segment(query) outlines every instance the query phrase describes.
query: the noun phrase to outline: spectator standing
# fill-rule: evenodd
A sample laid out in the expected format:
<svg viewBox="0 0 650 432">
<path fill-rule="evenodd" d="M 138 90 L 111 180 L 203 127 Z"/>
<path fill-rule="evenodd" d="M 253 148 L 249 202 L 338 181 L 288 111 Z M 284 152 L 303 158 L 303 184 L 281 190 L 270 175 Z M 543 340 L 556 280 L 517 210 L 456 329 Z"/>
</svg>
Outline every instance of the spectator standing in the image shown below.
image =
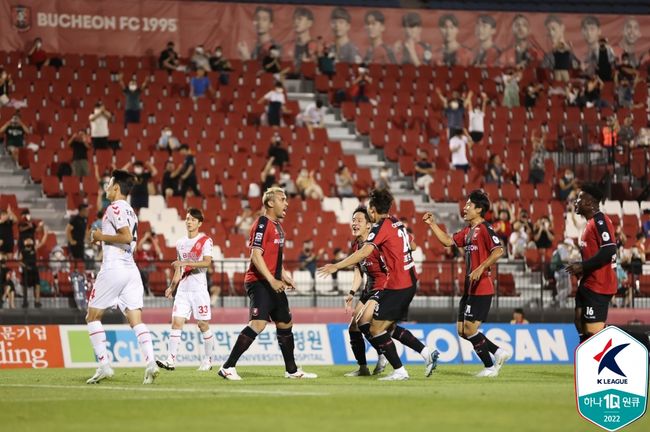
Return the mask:
<svg viewBox="0 0 650 432">
<path fill-rule="evenodd" d="M 508 251 L 509 253 L 509 257 L 513 259 L 521 259 L 525 257 L 526 250 L 528 249 L 529 242 L 529 238 L 528 233 L 526 229 L 523 224 L 519 221 L 515 221 L 512 225 L 512 232 L 509 237 L 508 242 L 509 247 Z"/>
<path fill-rule="evenodd" d="M 156 177 L 158 172 L 155 166 L 149 162 L 136 161 L 133 163 L 129 162 L 121 169 L 128 171 L 131 167 L 136 180 L 130 193 L 130 204 L 136 212 L 143 208 L 148 207 L 149 199 L 149 183 L 153 177 Z"/>
<path fill-rule="evenodd" d="M 22 271 L 23 298 L 22 307 L 27 309 L 28 305 L 28 292 L 31 287 L 34 291 L 34 305 L 37 309 L 41 307 L 40 296 L 40 278 L 37 259 L 37 250 L 43 246 L 47 237 L 47 231 L 46 229 L 41 239 L 37 244 L 33 237 L 27 237 L 19 251 L 18 259 L 20 263 Z"/>
<path fill-rule="evenodd" d="M 601 98 L 601 92 L 603 88 L 604 84 L 602 80 L 595 74 L 590 76 L 586 83 L 584 88 L 585 106 L 588 108 L 597 107 L 595 108 L 600 108 L 607 105 Z"/>
<path fill-rule="evenodd" d="M 565 271 L 565 267 L 571 262 L 580 260 L 580 254 L 574 243 L 573 239 L 569 238 L 565 238 L 563 242 L 559 243 L 556 249 L 553 253 L 551 257 L 550 269 L 553 273 L 556 284 L 556 290 L 557 294 L 556 299 L 559 307 L 563 308 L 569 306 L 568 298 L 572 288 L 571 281 L 571 275 Z"/>
<path fill-rule="evenodd" d="M 103 211 L 110 203 L 106 193 L 106 185 L 110 183 L 111 174 L 109 170 L 105 170 L 101 176 L 99 172 L 99 168 L 96 164 L 94 167 L 95 177 L 98 185 L 97 200 L 96 206 L 99 211 Z"/>
<path fill-rule="evenodd" d="M 14 250 L 14 225 L 17 221 L 16 215 L 13 212 L 11 206 L 8 206 L 7 209 L 0 209 L 0 260 L 7 260 L 12 258 Z"/>
<path fill-rule="evenodd" d="M 25 147 L 25 137 L 29 132 L 29 128 L 21 120 L 19 112 L 16 112 L 9 121 L 4 124 L 0 129 L 0 135 L 4 137 L 5 145 L 9 154 L 12 156 L 13 160 L 17 162 L 18 158 L 18 149 Z"/>
<path fill-rule="evenodd" d="M 134 258 L 139 270 L 144 289 L 146 294 L 150 295 L 151 291 L 148 284 L 149 274 L 158 270 L 155 262 L 163 260 L 163 254 L 159 246 L 157 239 L 151 231 L 147 231 L 139 240 L 137 244 Z"/>
<path fill-rule="evenodd" d="M 507 170 L 502 161 L 500 156 L 496 154 L 490 155 L 490 157 L 486 173 L 485 180 L 487 184 L 498 184 L 499 186 L 504 183 Z"/>
<path fill-rule="evenodd" d="M 109 134 L 109 128 L 108 121 L 112 118 L 112 114 L 106 109 L 102 101 L 98 101 L 95 106 L 93 113 L 89 115 L 90 126 L 91 130 L 91 139 L 94 149 L 109 149 L 109 144 L 108 140 Z"/>
<path fill-rule="evenodd" d="M 268 159 L 273 158 L 273 165 L 274 165 L 281 169 L 289 162 L 289 154 L 287 149 L 283 147 L 282 138 L 278 132 L 275 132 L 272 138 L 271 144 L 267 152 Z"/>
<path fill-rule="evenodd" d="M 636 133 L 633 126 L 633 119 L 631 115 L 627 115 L 624 120 L 623 124 L 618 132 L 617 137 L 617 144 L 625 148 L 629 148 L 634 147 L 636 137 Z"/>
<path fill-rule="evenodd" d="M 31 47 L 27 53 L 29 63 L 35 66 L 40 70 L 43 66 L 48 64 L 48 56 L 43 47 L 42 39 L 40 37 L 36 37 Z"/>
<path fill-rule="evenodd" d="M 471 98 L 468 99 L 469 119 L 469 134 L 473 142 L 477 143 L 481 141 L 484 135 L 484 124 L 485 112 L 488 100 L 486 92 L 481 92 L 481 96 L 474 107 L 472 104 Z"/>
<path fill-rule="evenodd" d="M 205 97 L 209 95 L 212 91 L 211 84 L 205 69 L 200 68 L 195 71 L 195 76 L 190 79 L 190 96 L 194 99 Z"/>
<path fill-rule="evenodd" d="M 471 140 L 467 131 L 463 129 L 454 129 L 455 132 L 449 141 L 449 145 L 451 153 L 451 165 L 456 169 L 466 172 L 469 170 L 469 161 L 467 155 L 468 145 L 470 149 L 473 143 Z"/>
<path fill-rule="evenodd" d="M 516 70 L 512 68 L 508 68 L 502 76 L 502 80 L 504 89 L 502 104 L 504 107 L 511 108 L 520 106 L 519 87 L 519 83 L 522 77 L 522 74 L 520 70 Z"/>
<path fill-rule="evenodd" d="M 530 169 L 528 182 L 535 185 L 538 184 L 543 183 L 545 178 L 545 160 L 547 156 L 545 146 L 545 132 L 541 132 L 538 136 L 536 132 L 534 132 L 531 138 L 533 145 L 533 150 L 529 165 Z"/>
<path fill-rule="evenodd" d="M 309 240 L 304 242 L 302 251 L 299 256 L 299 266 L 300 270 L 305 270 L 309 271 L 314 280 L 317 267 L 317 262 L 324 254 L 324 250 L 320 249 L 318 252 L 314 251 L 313 240 Z"/>
<path fill-rule="evenodd" d="M 85 241 L 88 231 L 88 207 L 85 203 L 78 206 L 78 212 L 76 216 L 71 217 L 66 227 L 66 236 L 68 243 L 68 249 L 71 257 L 75 260 L 80 261 L 84 261 Z"/>
<path fill-rule="evenodd" d="M 434 88 L 443 106 L 450 138 L 458 134 L 459 132 L 462 133 L 465 128 L 464 122 L 465 110 L 469 105 L 473 93 L 470 90 L 464 99 L 463 99 L 458 91 L 452 92 L 451 98 L 445 98 L 439 88 Z"/>
<path fill-rule="evenodd" d="M 190 151 L 189 146 L 183 144 L 179 149 L 180 153 L 184 156 L 184 161 L 182 166 L 180 186 L 180 190 L 181 196 L 185 197 L 188 191 L 192 191 L 195 196 L 202 196 L 198 188 L 198 182 L 196 174 L 196 167 L 194 154 Z"/>
<path fill-rule="evenodd" d="M 190 60 L 190 63 L 193 70 L 197 71 L 201 69 L 205 71 L 210 71 L 210 60 L 208 56 L 205 51 L 204 45 L 198 45 L 194 50 L 194 52 Z"/>
<path fill-rule="evenodd" d="M 603 82 L 610 82 L 613 80 L 613 76 L 616 63 L 616 57 L 613 49 L 608 43 L 606 38 L 601 38 L 599 41 L 599 46 L 597 54 L 596 73 Z"/>
<path fill-rule="evenodd" d="M 513 312 L 513 317 L 511 321 L 510 320 L 510 324 L 529 324 L 529 322 L 525 317 L 524 310 L 521 308 L 515 308 Z"/>
<path fill-rule="evenodd" d="M 26 239 L 31 238 L 33 241 L 35 238 L 37 229 L 43 226 L 43 222 L 41 221 L 37 224 L 33 221 L 29 209 L 23 209 L 21 212 L 21 218 L 18 224 L 18 230 L 19 234 L 18 243 L 18 249 L 22 249 L 24 243 Z"/>
<path fill-rule="evenodd" d="M 10 97 L 11 87 L 13 83 L 11 76 L 7 71 L 0 67 L 0 107 L 7 105 L 11 101 Z"/>
<path fill-rule="evenodd" d="M 72 156 L 71 167 L 73 176 L 84 177 L 89 175 L 88 151 L 91 146 L 91 140 L 84 130 L 80 130 L 69 139 L 68 144 L 72 151 Z"/>
<path fill-rule="evenodd" d="M 418 190 L 422 190 L 428 192 L 430 184 L 433 183 L 433 176 L 435 172 L 435 168 L 428 158 L 428 154 L 424 150 L 418 149 L 418 159 L 415 164 L 414 170 L 415 170 L 414 177 L 415 175 L 415 186 Z"/>
<path fill-rule="evenodd" d="M 530 114 L 536 106 L 539 95 L 543 90 L 543 84 L 530 84 L 526 87 L 526 91 L 524 97 L 524 106 Z"/>
<path fill-rule="evenodd" d="M 8 309 L 15 309 L 15 286 L 11 277 L 11 271 L 6 265 L 5 259 L 0 258 L 0 293 L 2 293 L 2 296 L 0 300 L 0 308 L 4 307 L 3 306 L 4 302 L 7 302 Z"/>
<path fill-rule="evenodd" d="M 180 196 L 180 178 L 183 167 L 183 165 L 179 165 L 178 167 L 175 167 L 173 160 L 168 160 L 165 165 L 161 186 L 161 191 L 164 197 L 168 198 L 172 196 Z"/>
<path fill-rule="evenodd" d="M 624 53 L 621 58 L 621 64 L 617 66 L 614 72 L 614 77 L 615 89 L 618 105 L 625 108 L 631 108 L 634 103 L 634 90 L 639 79 L 639 72 L 632 66 L 629 54 Z"/>
<path fill-rule="evenodd" d="M 354 197 L 354 180 L 347 166 L 343 165 L 336 170 L 335 179 L 337 194 L 340 198 L 347 197 Z"/>
<path fill-rule="evenodd" d="M 123 80 L 123 74 L 119 73 L 119 77 L 120 83 L 123 93 L 125 96 L 125 103 L 124 124 L 125 128 L 129 123 L 140 123 L 141 111 L 141 94 L 147 87 L 150 80 L 150 77 L 145 78 L 142 84 L 139 87 L 135 79 L 130 80 L 128 86 L 125 86 Z"/>
<path fill-rule="evenodd" d="M 260 180 L 261 190 L 265 191 L 277 184 L 276 169 L 274 165 L 274 157 L 270 157 L 260 174 Z"/>
<path fill-rule="evenodd" d="M 323 106 L 323 101 L 319 98 L 312 104 L 308 105 L 304 112 L 299 114 L 296 118 L 296 124 L 300 127 L 305 126 L 308 130 L 311 138 L 314 138 L 313 130 L 317 128 L 320 129 L 324 128 L 325 110 Z"/>
<path fill-rule="evenodd" d="M 282 126 L 282 114 L 285 108 L 284 107 L 286 103 L 286 97 L 282 83 L 280 81 L 276 81 L 274 88 L 257 101 L 259 105 L 265 101 L 267 102 L 266 118 L 266 123 L 271 126 Z"/>
<path fill-rule="evenodd" d="M 568 82 L 570 78 L 569 72 L 572 68 L 572 60 L 574 56 L 566 43 L 561 39 L 554 47 L 552 52 L 554 80 L 559 81 Z"/>
</svg>

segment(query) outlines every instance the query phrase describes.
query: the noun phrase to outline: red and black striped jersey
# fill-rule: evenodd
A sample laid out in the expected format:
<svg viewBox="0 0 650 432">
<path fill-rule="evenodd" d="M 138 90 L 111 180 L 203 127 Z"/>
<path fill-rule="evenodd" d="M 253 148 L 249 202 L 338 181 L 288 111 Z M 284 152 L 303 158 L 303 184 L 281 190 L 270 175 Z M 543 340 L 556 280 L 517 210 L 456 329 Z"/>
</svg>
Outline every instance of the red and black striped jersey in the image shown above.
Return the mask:
<svg viewBox="0 0 650 432">
<path fill-rule="evenodd" d="M 367 291 L 380 290 L 384 289 L 387 280 L 388 272 L 385 262 L 378 249 L 374 248 L 372 254 L 362 261 L 357 264 L 357 266 L 361 272 L 366 275 L 366 283 L 364 289 Z M 354 241 L 352 247 L 352 253 L 356 252 L 363 245 L 356 241 Z"/>
<path fill-rule="evenodd" d="M 493 250 L 499 247 L 503 247 L 500 239 L 496 233 L 488 223 L 484 221 L 474 227 L 468 226 L 453 234 L 452 238 L 454 243 L 457 247 L 465 249 L 465 285 L 464 290 L 465 294 L 474 295 L 494 295 L 494 286 L 491 277 L 491 272 L 489 268 L 482 273 L 481 278 L 470 286 L 469 281 L 469 275 L 482 263 L 487 260 Z"/>
<path fill-rule="evenodd" d="M 588 222 L 580 238 L 579 244 L 582 260 L 585 261 L 597 254 L 601 247 L 616 245 L 613 225 L 609 217 L 601 212 L 597 212 Z M 594 292 L 601 294 L 611 295 L 617 293 L 616 264 L 616 255 L 614 254 L 611 262 L 587 274 L 583 275 L 579 284 Z"/>
<path fill-rule="evenodd" d="M 250 249 L 260 249 L 265 263 L 271 273 L 276 279 L 280 280 L 282 275 L 283 259 L 283 251 L 285 240 L 285 235 L 279 221 L 273 221 L 265 216 L 260 216 L 253 225 L 250 232 L 249 245 Z M 251 262 L 245 277 L 245 282 L 265 281 L 265 279 L 259 270 Z"/>
<path fill-rule="evenodd" d="M 410 288 L 415 286 L 417 282 L 417 275 L 415 269 L 410 247 L 410 237 L 404 225 L 400 220 L 393 216 L 389 216 L 374 224 L 366 242 L 373 245 L 380 253 L 384 258 L 385 263 L 388 270 L 388 275 L 384 289 L 397 290 Z"/>
</svg>

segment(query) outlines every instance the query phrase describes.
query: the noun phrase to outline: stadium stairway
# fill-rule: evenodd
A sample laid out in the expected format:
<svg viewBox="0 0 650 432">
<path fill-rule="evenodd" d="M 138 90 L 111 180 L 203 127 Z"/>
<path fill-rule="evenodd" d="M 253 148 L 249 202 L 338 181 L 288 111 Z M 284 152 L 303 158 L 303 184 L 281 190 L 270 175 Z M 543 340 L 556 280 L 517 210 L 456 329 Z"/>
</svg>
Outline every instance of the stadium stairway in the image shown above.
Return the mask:
<svg viewBox="0 0 650 432">
<path fill-rule="evenodd" d="M 0 178 L 2 178 L 0 185 L 0 195 L 15 195 L 19 208 L 28 208 L 33 218 L 37 220 L 42 220 L 47 227 L 49 232 L 56 236 L 58 244 L 63 245 L 68 244 L 65 235 L 65 230 L 67 223 L 67 219 L 61 215 L 66 215 L 66 201 L 62 198 L 48 198 L 43 195 L 41 185 L 34 184 L 31 180 L 27 171 L 17 167 L 9 155 L 2 153 L 0 156 Z M 21 217 L 17 213 L 16 217 Z M 15 213 L 17 209 L 13 209 Z"/>
</svg>

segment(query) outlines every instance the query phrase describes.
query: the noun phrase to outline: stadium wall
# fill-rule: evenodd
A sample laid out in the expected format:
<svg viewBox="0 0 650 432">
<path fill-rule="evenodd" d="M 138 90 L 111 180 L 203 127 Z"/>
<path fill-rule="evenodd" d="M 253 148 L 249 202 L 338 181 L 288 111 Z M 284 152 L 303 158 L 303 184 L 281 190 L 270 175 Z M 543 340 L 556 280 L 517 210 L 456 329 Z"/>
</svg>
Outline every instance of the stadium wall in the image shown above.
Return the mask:
<svg viewBox="0 0 650 432">
<path fill-rule="evenodd" d="M 239 48 L 242 43 L 249 53 L 254 51 L 257 34 L 253 22 L 257 4 L 212 3 L 204 2 L 116 0 L 111 2 L 63 0 L 21 0 L 19 5 L 15 0 L 0 0 L 0 50 L 9 51 L 22 50 L 37 37 L 42 37 L 45 50 L 52 53 L 71 53 L 105 55 L 157 56 L 169 41 L 174 41 L 179 52 L 185 57 L 199 43 L 210 49 L 220 44 L 227 57 L 248 59 Z M 438 21 L 443 15 L 452 14 L 458 22 L 458 41 L 471 52 L 480 44 L 475 35 L 475 29 L 479 16 L 487 13 L 478 11 L 420 10 L 423 43 L 431 45 L 434 63 L 442 41 Z M 625 16 L 621 15 L 589 14 L 589 23 L 598 22 L 600 35 L 608 38 L 611 45 L 617 47 L 623 36 L 626 22 L 634 17 L 642 33 L 635 44 L 636 58 L 650 49 L 650 36 L 642 30 L 650 27 L 650 15 Z M 293 59 L 293 48 L 295 41 L 293 15 L 296 5 L 264 5 L 273 11 L 273 23 L 269 33 L 277 44 L 281 46 L 284 59 Z M 553 14 L 559 24 L 555 31 L 561 31 L 579 59 L 585 58 L 588 50 L 582 30 L 583 21 L 587 14 Z M 489 20 L 495 23 L 494 41 L 499 50 L 506 54 L 511 51 L 514 42 L 512 24 L 515 12 L 488 12 Z M 402 19 L 410 10 L 377 7 L 385 17 L 384 43 L 391 49 L 404 38 Z M 366 14 L 371 9 L 350 7 L 348 11 L 351 18 L 349 36 L 361 55 L 367 51 L 369 41 L 364 23 Z M 526 12 L 533 44 L 541 52 L 549 52 L 551 43 L 546 24 L 549 14 Z M 308 8 L 314 17 L 311 33 L 313 39 L 320 35 L 331 41 L 330 17 L 333 6 L 300 5 Z"/>
<path fill-rule="evenodd" d="M 79 325 L 21 326 L 0 326 L 0 368 L 79 368 L 96 366 L 95 357 L 89 340 L 86 326 Z M 491 324 L 482 326 L 483 332 L 492 340 L 514 353 L 512 362 L 516 364 L 572 364 L 579 336 L 572 324 L 535 324 L 527 325 Z M 302 365 L 331 365 L 354 364 L 354 358 L 350 349 L 347 324 L 296 324 L 294 328 L 297 362 Z M 479 363 L 471 344 L 457 336 L 455 324 L 405 324 L 414 334 L 429 346 L 433 346 L 441 352 L 440 362 L 444 364 Z M 117 367 L 140 366 L 144 364 L 135 335 L 128 325 L 105 325 L 108 352 Z M 240 365 L 283 365 L 282 356 L 276 341 L 274 326 L 269 326 L 241 358 Z M 194 325 L 187 325 L 182 334 L 178 357 L 180 363 L 189 366 L 198 365 L 203 351 L 203 340 L 200 332 Z M 233 324 L 213 326 L 216 343 L 214 361 L 220 364 L 227 358 L 242 326 Z M 155 354 L 160 358 L 165 358 L 170 327 L 166 325 L 150 325 Z M 396 342 L 403 361 L 416 364 L 423 362 L 420 356 Z M 368 346 L 368 361 L 376 361 L 376 352 Z"/>
</svg>

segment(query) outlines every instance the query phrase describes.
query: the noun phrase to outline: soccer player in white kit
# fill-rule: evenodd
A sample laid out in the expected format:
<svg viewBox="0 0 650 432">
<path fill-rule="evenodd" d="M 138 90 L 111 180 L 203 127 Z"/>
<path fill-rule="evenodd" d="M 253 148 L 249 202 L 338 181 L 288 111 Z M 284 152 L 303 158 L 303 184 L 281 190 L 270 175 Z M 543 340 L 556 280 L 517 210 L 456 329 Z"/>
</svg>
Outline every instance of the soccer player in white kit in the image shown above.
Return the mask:
<svg viewBox="0 0 650 432">
<path fill-rule="evenodd" d="M 197 321 L 197 325 L 202 333 L 204 342 L 204 357 L 198 370 L 207 372 L 213 368 L 211 362 L 214 344 L 214 338 L 209 326 L 209 322 L 211 318 L 210 297 L 207 282 L 207 271 L 212 263 L 212 239 L 205 234 L 198 231 L 204 219 L 202 212 L 194 207 L 187 210 L 185 223 L 188 235 L 177 241 L 176 246 L 178 260 L 173 263 L 175 270 L 171 285 L 165 292 L 165 297 L 172 299 L 176 290 L 172 313 L 172 327 L 168 347 L 168 358 L 164 361 L 157 361 L 157 365 L 167 370 L 174 370 L 183 326 L 188 319 L 193 315 Z"/>
<path fill-rule="evenodd" d="M 147 327 L 141 320 L 144 290 L 139 271 L 134 261 L 133 254 L 137 240 L 137 217 L 132 208 L 126 200 L 135 182 L 135 176 L 123 170 L 115 170 L 105 190 L 111 203 L 104 213 L 101 230 L 95 229 L 90 232 L 91 242 L 101 242 L 103 251 L 102 265 L 90 295 L 86 320 L 90 339 L 99 364 L 95 374 L 87 380 L 87 384 L 95 384 L 106 378 L 114 376 L 106 346 L 106 336 L 100 320 L 105 310 L 117 306 L 121 309 L 135 333 L 146 364 L 143 384 L 151 384 L 160 372 L 155 360 L 151 336 Z"/>
</svg>

